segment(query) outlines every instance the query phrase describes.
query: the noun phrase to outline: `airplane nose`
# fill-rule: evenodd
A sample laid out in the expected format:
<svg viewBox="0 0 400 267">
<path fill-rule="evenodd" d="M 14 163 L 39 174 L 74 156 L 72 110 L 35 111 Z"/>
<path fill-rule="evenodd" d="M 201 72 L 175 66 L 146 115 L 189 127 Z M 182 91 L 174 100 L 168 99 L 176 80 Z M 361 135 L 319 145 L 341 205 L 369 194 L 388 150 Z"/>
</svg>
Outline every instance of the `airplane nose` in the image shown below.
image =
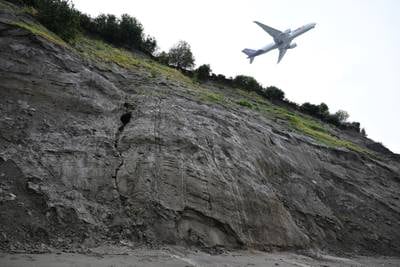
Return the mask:
<svg viewBox="0 0 400 267">
<path fill-rule="evenodd" d="M 314 27 L 318 24 L 315 23 L 311 23 L 311 26 Z"/>
</svg>

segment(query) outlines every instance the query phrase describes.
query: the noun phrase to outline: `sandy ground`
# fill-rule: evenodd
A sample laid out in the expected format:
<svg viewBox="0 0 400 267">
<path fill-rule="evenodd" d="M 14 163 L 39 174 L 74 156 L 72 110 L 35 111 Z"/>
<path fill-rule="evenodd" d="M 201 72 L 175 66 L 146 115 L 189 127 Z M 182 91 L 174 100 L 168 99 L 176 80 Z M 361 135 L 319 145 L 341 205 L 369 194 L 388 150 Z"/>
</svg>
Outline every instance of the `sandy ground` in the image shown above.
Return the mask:
<svg viewBox="0 0 400 267">
<path fill-rule="evenodd" d="M 198 266 L 219 266 L 223 267 L 234 266 L 267 266 L 296 267 L 317 266 L 321 267 L 334 266 L 400 266 L 400 258 L 395 258 L 383 257 L 379 258 L 363 257 L 351 258 L 351 259 L 322 255 L 317 259 L 306 256 L 293 253 L 278 252 L 276 253 L 269 253 L 254 251 L 242 251 L 228 252 L 217 255 L 212 255 L 198 251 L 192 251 L 179 247 L 169 247 L 158 249 L 132 249 L 120 247 L 104 247 L 100 248 L 92 249 L 87 253 L 83 254 L 73 253 L 65 253 L 61 252 L 45 254 L 0 254 L 0 267 L 22 267 L 26 266 L 43 267 L 60 267 L 83 266 L 87 267 L 132 266 L 146 266 L 150 267 L 157 266 L 175 266 L 179 267 Z"/>
</svg>

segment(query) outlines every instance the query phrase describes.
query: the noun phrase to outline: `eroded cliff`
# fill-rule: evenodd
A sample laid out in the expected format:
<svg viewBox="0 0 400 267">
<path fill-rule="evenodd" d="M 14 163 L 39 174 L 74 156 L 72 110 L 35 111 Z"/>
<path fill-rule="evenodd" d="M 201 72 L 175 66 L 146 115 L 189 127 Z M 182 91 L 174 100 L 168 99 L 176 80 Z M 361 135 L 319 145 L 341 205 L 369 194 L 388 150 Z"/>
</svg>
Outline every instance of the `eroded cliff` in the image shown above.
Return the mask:
<svg viewBox="0 0 400 267">
<path fill-rule="evenodd" d="M 130 55 L 132 62 L 119 62 L 108 55 L 100 57 L 94 40 L 83 37 L 73 46 L 56 42 L 22 26 L 36 24 L 31 19 L 10 9 L 3 9 L 0 13 L 0 242 L 2 250 L 34 248 L 43 244 L 58 247 L 69 247 L 83 244 L 89 246 L 112 240 L 129 240 L 135 243 L 157 244 L 162 243 L 191 245 L 206 247 L 279 249 L 317 248 L 337 252 L 400 254 L 400 161 L 398 156 L 387 151 L 373 151 L 376 144 L 367 138 L 322 124 L 322 139 L 294 126 L 291 113 L 255 95 L 215 84 L 196 84 L 174 70 L 170 70 L 140 56 Z M 237 99 L 246 99 L 253 108 L 236 104 Z M 292 113 L 302 119 L 314 120 L 303 115 Z"/>
</svg>

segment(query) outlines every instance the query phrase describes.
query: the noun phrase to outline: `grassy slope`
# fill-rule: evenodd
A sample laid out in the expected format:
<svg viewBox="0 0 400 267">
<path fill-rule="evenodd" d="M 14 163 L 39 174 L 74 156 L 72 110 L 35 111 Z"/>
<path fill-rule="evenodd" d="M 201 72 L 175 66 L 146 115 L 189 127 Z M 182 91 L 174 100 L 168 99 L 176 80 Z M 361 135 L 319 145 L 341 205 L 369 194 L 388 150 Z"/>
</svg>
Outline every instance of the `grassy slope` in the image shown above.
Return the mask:
<svg viewBox="0 0 400 267">
<path fill-rule="evenodd" d="M 102 41 L 87 37 L 82 35 L 77 38 L 73 45 L 68 45 L 56 35 L 41 25 L 33 22 L 19 21 L 9 23 L 15 26 L 22 28 L 42 37 L 58 45 L 69 48 L 76 51 L 84 57 L 95 61 L 107 63 L 114 63 L 125 68 L 139 68 L 144 70 L 150 72 L 153 77 L 161 75 L 173 80 L 181 81 L 189 88 L 197 90 L 200 99 L 207 102 L 221 104 L 228 107 L 232 105 L 241 106 L 263 114 L 264 116 L 276 118 L 286 121 L 288 126 L 299 132 L 303 133 L 311 137 L 317 141 L 330 147 L 343 147 L 357 152 L 369 154 L 368 150 L 349 141 L 338 139 L 327 126 L 320 121 L 302 114 L 293 112 L 281 107 L 272 104 L 265 99 L 253 93 L 231 88 L 235 93 L 228 96 L 212 90 L 200 87 L 189 78 L 176 70 L 160 64 L 152 60 L 138 56 L 124 49 L 117 48 Z M 23 12 L 22 10 L 16 11 L 14 7 L 0 0 L 0 9 L 16 12 Z"/>
</svg>

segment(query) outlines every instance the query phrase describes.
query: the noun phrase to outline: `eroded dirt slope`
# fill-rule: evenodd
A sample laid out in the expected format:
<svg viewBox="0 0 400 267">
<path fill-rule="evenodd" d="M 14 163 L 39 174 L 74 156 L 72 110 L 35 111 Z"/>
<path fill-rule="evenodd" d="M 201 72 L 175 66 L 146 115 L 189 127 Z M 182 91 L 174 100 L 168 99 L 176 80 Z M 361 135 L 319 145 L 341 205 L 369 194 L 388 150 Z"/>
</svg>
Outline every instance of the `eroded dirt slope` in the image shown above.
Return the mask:
<svg viewBox="0 0 400 267">
<path fill-rule="evenodd" d="M 142 67 L 126 69 L 114 64 L 102 64 L 83 58 L 76 50 L 54 44 L 10 23 L 12 16 L 2 13 L 0 23 L 0 243 L 2 250 L 35 248 L 45 245 L 59 248 L 83 245 L 92 246 L 113 240 L 127 239 L 139 243 L 156 244 L 163 243 L 212 247 L 272 249 L 316 248 L 337 252 L 400 254 L 400 165 L 398 156 L 374 152 L 374 156 L 341 148 L 331 148 L 264 114 L 236 105 L 225 105 L 202 101 L 200 87 L 152 73 Z M 349 139 L 362 146 L 365 142 L 357 136 L 338 131 L 340 137 Z M 207 89 L 223 94 L 224 90 L 209 84 Z"/>
</svg>

